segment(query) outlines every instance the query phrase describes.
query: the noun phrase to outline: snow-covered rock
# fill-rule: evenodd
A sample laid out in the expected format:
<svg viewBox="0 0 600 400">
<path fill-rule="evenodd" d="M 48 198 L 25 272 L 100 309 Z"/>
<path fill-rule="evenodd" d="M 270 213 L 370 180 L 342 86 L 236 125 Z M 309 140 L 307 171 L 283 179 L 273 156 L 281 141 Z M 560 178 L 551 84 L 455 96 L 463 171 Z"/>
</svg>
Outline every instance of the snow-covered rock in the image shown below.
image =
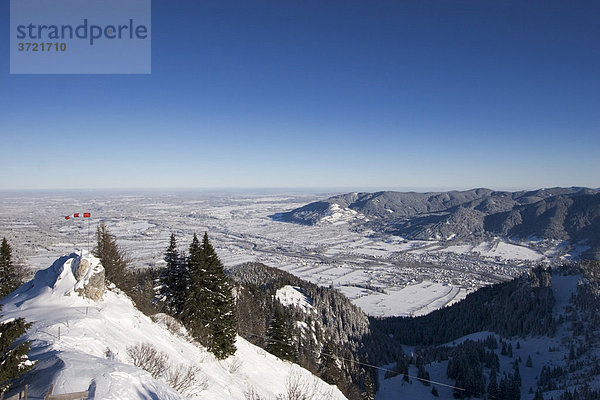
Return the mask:
<svg viewBox="0 0 600 400">
<path fill-rule="evenodd" d="M 29 385 L 29 396 L 42 398 L 50 385 L 54 384 L 54 394 L 68 393 L 89 390 L 91 399 L 155 399 L 166 400 L 187 398 L 200 399 L 245 399 L 251 392 L 263 398 L 273 398 L 285 392 L 291 384 L 297 383 L 320 399 L 344 399 L 343 395 L 336 387 L 327 384 L 299 366 L 283 361 L 238 337 L 236 355 L 220 362 L 164 316 L 156 317 L 157 323 L 136 309 L 131 300 L 118 289 L 106 290 L 101 298 L 94 301 L 85 288 L 94 285 L 94 276 L 101 276 L 101 267 L 97 259 L 85 253 L 83 258 L 76 254 L 61 257 L 48 268 L 37 272 L 34 278 L 3 300 L 3 319 L 22 317 L 33 324 L 25 336 L 31 343 L 30 357 L 37 365 L 23 378 Z M 167 365 L 172 370 L 194 368 L 194 383 L 186 389 L 178 392 L 169 386 L 167 374 L 153 375 L 134 366 L 127 350 L 139 344 L 149 344 L 168 358 Z"/>
<path fill-rule="evenodd" d="M 88 258 L 74 258 L 70 260 L 74 276 L 77 281 L 75 285 L 75 291 L 85 297 L 95 301 L 101 300 L 105 289 L 105 270 L 97 258 L 88 255 Z"/>
</svg>

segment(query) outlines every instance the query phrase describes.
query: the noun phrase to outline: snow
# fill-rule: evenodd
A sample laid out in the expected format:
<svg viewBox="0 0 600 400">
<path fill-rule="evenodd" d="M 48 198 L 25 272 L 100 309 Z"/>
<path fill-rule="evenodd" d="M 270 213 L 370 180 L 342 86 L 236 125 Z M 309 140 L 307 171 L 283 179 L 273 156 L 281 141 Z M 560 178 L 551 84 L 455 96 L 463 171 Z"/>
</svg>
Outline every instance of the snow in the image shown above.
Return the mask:
<svg viewBox="0 0 600 400">
<path fill-rule="evenodd" d="M 289 285 L 285 285 L 285 286 L 277 290 L 275 297 L 282 305 L 287 306 L 293 306 L 301 309 L 302 311 L 307 312 L 312 311 L 312 300 L 304 294 L 301 288 Z"/>
<path fill-rule="evenodd" d="M 477 244 L 464 243 L 436 249 L 433 251 L 440 252 L 449 252 L 457 254 L 463 254 L 474 253 L 484 257 L 492 258 L 499 257 L 506 260 L 519 260 L 538 261 L 544 258 L 544 254 L 542 254 L 538 251 L 521 244 L 510 243 L 502 240 L 496 240 L 491 242 L 484 241 Z"/>
<path fill-rule="evenodd" d="M 482 255 L 490 257 L 500 257 L 504 259 L 514 259 L 536 261 L 541 260 L 544 256 L 535 250 L 519 245 L 502 241 L 500 241 L 491 246 L 486 250 L 479 250 Z"/>
<path fill-rule="evenodd" d="M 575 260 L 581 257 L 581 255 L 591 248 L 590 246 L 583 243 L 578 243 L 567 253 L 562 256 L 562 258 L 569 259 L 575 259 Z"/>
<path fill-rule="evenodd" d="M 365 216 L 352 209 L 344 208 L 340 207 L 339 205 L 334 203 L 330 205 L 324 217 L 320 218 L 319 223 L 322 224 L 344 224 L 359 219 L 365 219 Z"/>
<path fill-rule="evenodd" d="M 454 245 L 441 249 L 435 251 L 448 252 L 449 252 L 457 254 L 465 254 L 470 252 L 474 248 L 474 244 L 460 244 L 456 245 Z"/>
<path fill-rule="evenodd" d="M 409 374 L 410 378 L 408 383 L 403 380 L 403 375 L 401 374 L 391 378 L 385 379 L 385 370 L 379 370 L 379 380 L 380 386 L 379 390 L 376 394 L 376 400 L 417 399 L 437 399 L 431 395 L 432 386 L 425 386 L 416 379 L 417 373 L 417 369 L 413 363 L 409 368 Z M 427 371 L 430 371 L 431 379 L 446 385 L 452 385 L 455 383 L 446 377 L 447 362 L 427 364 Z M 440 385 L 435 385 L 438 390 L 440 399 L 452 399 L 452 388 Z M 393 363 L 385 367 L 391 370 L 396 366 Z"/>
<path fill-rule="evenodd" d="M 452 304 L 466 297 L 467 292 L 463 289 L 457 286 L 448 285 L 425 280 L 425 281 L 407 286 L 403 288 L 386 289 L 386 293 L 372 292 L 367 289 L 360 289 L 349 287 L 343 287 L 339 289 L 347 296 L 353 300 L 353 303 L 364 309 L 369 309 L 370 315 L 381 316 L 391 315 L 406 316 L 417 316 L 427 314 L 435 310 Z"/>
<path fill-rule="evenodd" d="M 33 280 L 25 284 L 3 300 L 3 320 L 22 317 L 33 324 L 25 336 L 31 343 L 30 359 L 36 362 L 32 375 L 29 392 L 31 396 L 42 396 L 53 383 L 55 394 L 89 390 L 93 399 L 157 399 L 166 400 L 187 398 L 200 399 L 244 399 L 246 391 L 251 388 L 262 397 L 273 398 L 284 392 L 288 380 L 296 379 L 306 383 L 320 398 L 339 399 L 345 398 L 336 387 L 328 385 L 297 365 L 282 361 L 239 337 L 236 342 L 237 350 L 236 355 L 219 362 L 201 346 L 179 333 L 172 333 L 164 322 L 165 316 L 158 316 L 159 324 L 136 309 L 131 300 L 117 289 L 105 291 L 103 300 L 96 302 L 81 297 L 73 290 L 77 284 L 70 268 L 81 260 L 79 255 L 73 254 L 57 259 L 49 268 L 37 272 Z M 161 380 L 154 379 L 150 374 L 132 365 L 127 348 L 144 343 L 150 343 L 168 356 L 170 364 L 176 367 L 197 366 L 195 387 L 184 393 L 178 393 Z M 84 251 L 83 255 L 94 268 L 102 268 L 98 260 Z"/>
</svg>

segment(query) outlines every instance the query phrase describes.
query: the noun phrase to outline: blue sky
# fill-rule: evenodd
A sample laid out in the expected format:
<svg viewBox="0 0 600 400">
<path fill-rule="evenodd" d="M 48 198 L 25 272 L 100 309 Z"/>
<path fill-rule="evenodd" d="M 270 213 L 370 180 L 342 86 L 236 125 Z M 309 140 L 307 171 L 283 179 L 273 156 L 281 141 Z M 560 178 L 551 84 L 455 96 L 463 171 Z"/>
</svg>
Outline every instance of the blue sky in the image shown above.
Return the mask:
<svg viewBox="0 0 600 400">
<path fill-rule="evenodd" d="M 0 43 L 0 133 L 0 189 L 147 188 L 259 188 L 434 189 L 462 189 L 476 187 L 512 189 L 564 186 L 600 187 L 600 3 L 577 1 L 355 1 L 351 0 L 265 1 L 154 0 L 152 11 L 152 75 L 9 75 L 8 33 Z M 8 1 L 1 4 L 0 26 L 9 25 Z"/>
</svg>

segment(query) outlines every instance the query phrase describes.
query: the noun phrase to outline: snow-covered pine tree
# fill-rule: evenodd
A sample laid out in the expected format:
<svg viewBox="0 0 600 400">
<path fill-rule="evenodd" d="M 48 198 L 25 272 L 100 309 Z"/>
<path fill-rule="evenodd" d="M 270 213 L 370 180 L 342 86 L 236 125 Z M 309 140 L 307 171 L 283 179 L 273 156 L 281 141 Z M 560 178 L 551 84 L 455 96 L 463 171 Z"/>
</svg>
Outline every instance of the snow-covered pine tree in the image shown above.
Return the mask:
<svg viewBox="0 0 600 400">
<path fill-rule="evenodd" d="M 268 333 L 267 350 L 272 354 L 282 359 L 290 361 L 294 361 L 295 357 L 295 351 L 292 338 L 288 324 L 286 323 L 284 314 L 279 304 L 275 304 L 274 313 L 269 325 Z"/>
<path fill-rule="evenodd" d="M 223 266 L 208 238 L 206 231 L 202 243 L 199 247 L 196 234 L 190 248 L 190 254 L 188 266 L 190 273 L 190 286 L 182 314 L 182 320 L 189 329 L 194 337 L 204 345 L 219 359 L 224 359 L 235 353 L 236 325 L 235 308 L 230 285 L 224 271 Z"/>
<path fill-rule="evenodd" d="M 18 279 L 14 269 L 15 269 L 12 259 L 12 253 L 11 248 L 6 238 L 4 237 L 0 246 L 0 297 L 3 297 L 15 290 L 18 285 Z"/>
<path fill-rule="evenodd" d="M 166 264 L 165 268 L 160 272 L 158 280 L 159 284 L 157 292 L 158 296 L 158 301 L 162 302 L 167 310 L 173 314 L 171 305 L 172 299 L 172 275 L 173 269 L 170 261 L 173 252 L 177 252 L 176 243 L 174 234 L 171 234 L 169 246 L 165 252 L 164 257 Z"/>
<path fill-rule="evenodd" d="M 16 340 L 27 331 L 30 325 L 22 317 L 14 320 L 0 324 L 0 394 L 8 391 L 11 387 L 11 381 L 31 368 L 32 363 L 28 361 L 27 354 L 30 348 L 28 342 L 17 343 Z"/>
</svg>

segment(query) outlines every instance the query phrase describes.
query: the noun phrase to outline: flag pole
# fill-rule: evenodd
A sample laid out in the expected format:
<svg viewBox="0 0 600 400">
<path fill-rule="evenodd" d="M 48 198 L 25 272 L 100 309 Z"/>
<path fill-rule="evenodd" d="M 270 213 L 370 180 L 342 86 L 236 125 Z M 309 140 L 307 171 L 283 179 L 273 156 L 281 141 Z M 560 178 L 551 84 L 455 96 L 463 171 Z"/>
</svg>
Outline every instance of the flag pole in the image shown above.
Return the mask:
<svg viewBox="0 0 600 400">
<path fill-rule="evenodd" d="M 69 220 L 73 217 L 74 218 L 82 218 L 83 220 L 83 227 L 81 228 L 85 229 L 85 220 L 86 218 L 90 219 L 91 217 L 91 213 L 89 212 L 84 212 L 82 213 L 75 213 L 71 215 L 65 216 L 65 220 Z M 88 219 L 87 230 L 87 250 L 89 254 L 90 252 L 90 223 Z M 76 251 L 76 246 L 77 236 L 75 233 L 74 237 L 75 242 L 73 243 Z M 83 245 L 80 249 L 80 257 L 83 258 Z"/>
</svg>

